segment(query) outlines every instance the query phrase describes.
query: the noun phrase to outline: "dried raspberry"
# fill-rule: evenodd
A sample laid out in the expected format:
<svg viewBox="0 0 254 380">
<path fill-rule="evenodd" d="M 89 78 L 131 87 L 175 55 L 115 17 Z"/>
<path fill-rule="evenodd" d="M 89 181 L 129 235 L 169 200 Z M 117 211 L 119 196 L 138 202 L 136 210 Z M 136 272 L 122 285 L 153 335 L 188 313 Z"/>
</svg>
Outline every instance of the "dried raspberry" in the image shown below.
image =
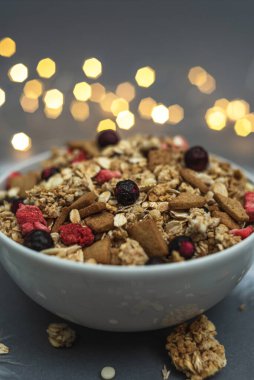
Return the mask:
<svg viewBox="0 0 254 380">
<path fill-rule="evenodd" d="M 71 162 L 73 165 L 73 163 L 77 163 L 87 160 L 87 155 L 84 151 L 80 150 L 74 157 Z"/>
<path fill-rule="evenodd" d="M 79 224 L 70 223 L 62 226 L 59 229 L 60 237 L 62 242 L 67 246 L 77 244 L 81 246 L 87 246 L 91 245 L 94 241 L 94 236 L 91 229 L 88 227 L 84 227 Z"/>
<path fill-rule="evenodd" d="M 22 230 L 22 234 L 25 235 L 29 233 L 34 230 L 40 230 L 48 232 L 50 232 L 48 227 L 43 224 L 39 222 L 29 222 L 22 224 L 21 228 Z"/>
<path fill-rule="evenodd" d="M 249 221 L 253 222 L 254 220 L 254 192 L 246 192 L 245 195 L 244 205 L 246 212 L 247 213 L 249 217 Z"/>
<path fill-rule="evenodd" d="M 98 182 L 96 183 L 102 184 L 114 178 L 119 178 L 121 177 L 121 173 L 118 171 L 113 171 L 105 169 L 103 169 L 96 175 L 95 180 Z"/>
<path fill-rule="evenodd" d="M 248 227 L 241 229 L 234 229 L 230 231 L 230 233 L 236 236 L 240 236 L 243 239 L 247 238 L 249 236 L 254 232 L 254 228 L 252 226 L 248 226 Z"/>
<path fill-rule="evenodd" d="M 11 187 L 11 179 L 15 178 L 16 177 L 21 176 L 21 173 L 17 171 L 12 172 L 7 178 L 6 181 L 6 190 L 9 190 Z"/>
<path fill-rule="evenodd" d="M 48 231 L 46 220 L 45 220 L 41 211 L 37 206 L 33 206 L 29 205 L 19 204 L 19 207 L 16 213 L 16 217 L 21 229 L 22 233 L 25 234 L 35 229 L 40 230 Z"/>
</svg>

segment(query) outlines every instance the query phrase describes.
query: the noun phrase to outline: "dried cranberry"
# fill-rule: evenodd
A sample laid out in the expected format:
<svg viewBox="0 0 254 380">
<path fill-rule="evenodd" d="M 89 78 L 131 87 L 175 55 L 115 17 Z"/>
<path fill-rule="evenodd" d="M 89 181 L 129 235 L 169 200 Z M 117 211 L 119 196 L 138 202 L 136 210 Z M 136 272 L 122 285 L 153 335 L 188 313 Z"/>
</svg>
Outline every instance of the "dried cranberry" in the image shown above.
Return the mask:
<svg viewBox="0 0 254 380">
<path fill-rule="evenodd" d="M 139 194 L 140 194 L 138 185 L 133 181 L 131 180 L 124 180 L 118 182 L 115 188 L 115 196 L 118 202 L 119 203 L 125 206 L 133 204 L 139 198 Z"/>
<path fill-rule="evenodd" d="M 119 141 L 120 139 L 118 134 L 113 130 L 106 130 L 99 133 L 97 139 L 98 145 L 102 148 L 106 147 L 110 145 L 116 145 Z"/>
<path fill-rule="evenodd" d="M 195 246 L 191 238 L 187 236 L 179 236 L 177 237 L 176 237 L 170 242 L 169 247 L 169 255 L 171 255 L 173 251 L 177 251 L 183 258 L 188 259 L 192 258 L 195 252 Z"/>
<path fill-rule="evenodd" d="M 48 249 L 54 246 L 54 243 L 49 232 L 40 230 L 33 230 L 25 236 L 24 241 L 24 245 L 27 247 L 36 251 L 41 251 L 47 249 Z"/>
<path fill-rule="evenodd" d="M 185 165 L 189 168 L 199 172 L 200 171 L 202 171 L 206 169 L 209 163 L 209 158 L 208 154 L 205 149 L 200 146 L 195 146 L 186 151 L 186 152 L 184 156 Z"/>
<path fill-rule="evenodd" d="M 56 174 L 59 173 L 59 169 L 56 167 L 48 167 L 50 168 L 46 168 L 42 171 L 41 175 L 41 179 L 46 181 L 51 177 Z"/>
</svg>

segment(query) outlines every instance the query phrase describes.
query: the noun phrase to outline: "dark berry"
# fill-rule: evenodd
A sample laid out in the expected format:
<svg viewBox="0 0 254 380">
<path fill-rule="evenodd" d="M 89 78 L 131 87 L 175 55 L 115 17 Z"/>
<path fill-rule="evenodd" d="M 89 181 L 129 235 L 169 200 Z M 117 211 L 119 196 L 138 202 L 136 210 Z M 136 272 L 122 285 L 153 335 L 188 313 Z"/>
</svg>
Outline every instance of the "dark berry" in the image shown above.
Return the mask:
<svg viewBox="0 0 254 380">
<path fill-rule="evenodd" d="M 17 198 L 10 198 L 9 201 L 11 205 L 11 210 L 15 215 L 18 209 L 20 204 L 24 204 L 25 197 L 24 199 L 24 197 L 21 197 Z"/>
<path fill-rule="evenodd" d="M 169 255 L 171 255 L 173 251 L 177 251 L 183 258 L 188 259 L 192 258 L 195 252 L 195 246 L 191 238 L 186 236 L 179 236 L 177 237 L 176 237 L 170 242 L 169 247 Z"/>
<path fill-rule="evenodd" d="M 115 188 L 115 196 L 119 204 L 121 204 L 125 206 L 133 204 L 138 199 L 139 195 L 139 189 L 137 185 L 134 181 L 130 180 L 124 180 L 118 182 Z"/>
<path fill-rule="evenodd" d="M 36 251 L 41 251 L 50 248 L 54 246 L 54 243 L 49 232 L 41 230 L 33 230 L 25 236 L 24 241 L 24 245 L 27 247 Z"/>
<path fill-rule="evenodd" d="M 116 145 L 119 141 L 120 139 L 118 134 L 113 130 L 106 130 L 99 133 L 97 139 L 98 145 L 102 148 L 106 147 L 110 145 Z"/>
<path fill-rule="evenodd" d="M 164 259 L 161 257 L 151 257 L 146 263 L 146 265 L 153 265 L 164 264 L 166 263 L 165 259 Z"/>
<path fill-rule="evenodd" d="M 59 173 L 59 169 L 55 167 L 51 167 L 44 169 L 41 174 L 41 179 L 46 181 L 51 177 L 56 174 Z"/>
<path fill-rule="evenodd" d="M 209 158 L 208 154 L 205 149 L 200 146 L 195 146 L 186 151 L 184 158 L 185 163 L 186 167 L 187 167 L 196 171 L 202 171 L 206 169 L 209 163 Z"/>
</svg>

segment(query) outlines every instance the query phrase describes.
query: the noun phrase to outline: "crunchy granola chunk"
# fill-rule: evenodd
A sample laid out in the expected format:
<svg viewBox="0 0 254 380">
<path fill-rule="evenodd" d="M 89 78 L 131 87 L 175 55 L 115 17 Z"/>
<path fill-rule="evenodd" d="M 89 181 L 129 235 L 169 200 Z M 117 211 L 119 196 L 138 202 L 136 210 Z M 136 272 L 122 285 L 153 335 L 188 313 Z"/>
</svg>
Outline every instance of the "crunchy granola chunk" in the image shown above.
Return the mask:
<svg viewBox="0 0 254 380">
<path fill-rule="evenodd" d="M 212 376 L 226 366 L 227 362 L 226 359 L 224 346 L 219 343 L 215 338 L 217 334 L 215 326 L 205 315 L 202 315 L 193 322 L 189 324 L 185 323 L 177 326 L 171 334 L 167 338 L 166 348 L 173 363 L 178 370 L 185 373 L 189 380 L 202 380 Z"/>
<path fill-rule="evenodd" d="M 143 265 L 148 261 L 148 257 L 145 252 L 143 248 L 141 246 L 136 240 L 130 239 L 128 238 L 125 243 L 124 243 L 120 246 L 120 250 L 118 256 L 123 264 L 126 265 Z"/>
<path fill-rule="evenodd" d="M 48 339 L 51 345 L 56 348 L 61 348 L 66 347 L 68 348 L 72 346 L 76 338 L 76 334 L 74 330 L 69 327 L 66 323 L 52 323 L 48 326 L 47 331 L 48 335 Z"/>
</svg>

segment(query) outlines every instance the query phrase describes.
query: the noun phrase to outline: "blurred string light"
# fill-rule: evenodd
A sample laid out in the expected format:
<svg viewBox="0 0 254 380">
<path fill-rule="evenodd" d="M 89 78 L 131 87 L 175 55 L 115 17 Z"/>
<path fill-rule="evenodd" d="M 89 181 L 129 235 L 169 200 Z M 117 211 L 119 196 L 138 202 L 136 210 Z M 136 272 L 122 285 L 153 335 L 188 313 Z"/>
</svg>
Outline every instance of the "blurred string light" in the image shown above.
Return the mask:
<svg viewBox="0 0 254 380">
<path fill-rule="evenodd" d="M 14 149 L 20 151 L 27 151 L 31 148 L 32 144 L 31 138 L 26 134 L 22 132 L 20 133 L 18 133 L 14 134 L 11 140 L 11 143 Z"/>
<path fill-rule="evenodd" d="M 249 135 L 252 131 L 252 122 L 245 117 L 236 121 L 234 128 L 235 132 L 238 136 L 245 137 Z"/>
<path fill-rule="evenodd" d="M 244 100 L 240 99 L 236 99 L 231 101 L 230 101 L 228 105 L 226 110 L 228 118 L 233 121 L 235 121 L 243 117 L 247 114 L 249 113 L 249 104 Z"/>
<path fill-rule="evenodd" d="M 177 104 L 175 104 L 168 107 L 169 115 L 168 122 L 171 124 L 177 124 L 183 120 L 184 116 L 184 108 Z"/>
<path fill-rule="evenodd" d="M 10 57 L 15 54 L 16 50 L 16 44 L 14 40 L 9 37 L 6 37 L 0 40 L 0 56 L 5 57 Z"/>
<path fill-rule="evenodd" d="M 84 82 L 80 82 L 76 84 L 73 90 L 73 93 L 76 99 L 80 101 L 84 101 L 88 100 L 91 96 L 91 87 L 88 83 Z"/>
<path fill-rule="evenodd" d="M 155 81 L 156 76 L 155 71 L 154 69 L 149 66 L 145 66 L 147 67 L 143 67 L 137 70 L 135 77 L 135 79 L 137 83 L 140 87 L 144 87 L 147 88 L 151 86 Z"/>
<path fill-rule="evenodd" d="M 101 76 L 102 72 L 102 65 L 100 61 L 96 58 L 90 58 L 86 60 L 85 60 L 83 65 L 82 68 L 84 72 L 87 77 L 95 79 Z"/>
<path fill-rule="evenodd" d="M 43 78 L 51 78 L 56 72 L 56 65 L 54 61 L 50 58 L 43 58 L 45 59 L 40 60 L 38 64 L 36 69 L 39 76 Z"/>
<path fill-rule="evenodd" d="M 5 91 L 4 90 L 0 88 L 0 108 L 5 102 L 6 98 Z"/>
<path fill-rule="evenodd" d="M 169 112 L 168 108 L 164 105 L 162 104 L 158 104 L 160 105 L 156 105 L 152 110 L 152 114 L 151 112 L 152 119 L 155 123 L 162 124 L 166 123 L 168 121 L 169 117 Z"/>
<path fill-rule="evenodd" d="M 103 111 L 110 112 L 111 112 L 111 107 L 114 100 L 118 98 L 117 97 L 114 93 L 110 92 L 109 92 L 104 95 L 105 96 L 101 99 L 100 104 L 100 105 Z"/>
<path fill-rule="evenodd" d="M 11 81 L 15 82 L 19 82 L 19 83 L 23 82 L 27 79 L 28 75 L 28 69 L 24 64 L 20 63 L 18 63 L 11 67 L 8 72 L 8 75 Z"/>
<path fill-rule="evenodd" d="M 229 100 L 225 98 L 219 98 L 221 99 L 217 99 L 214 104 L 214 106 L 220 107 L 221 108 L 225 110 L 226 112 L 229 102 Z"/>
<path fill-rule="evenodd" d="M 117 98 L 112 102 L 111 107 L 111 111 L 115 117 L 116 116 L 121 112 L 124 111 L 129 110 L 129 104 L 125 99 L 121 98 Z"/>
<path fill-rule="evenodd" d="M 125 99 L 126 101 L 131 102 L 135 97 L 136 93 L 135 88 L 131 83 L 127 82 L 123 82 L 118 85 L 116 89 L 116 95 L 121 98 Z"/>
<path fill-rule="evenodd" d="M 94 83 L 90 85 L 91 89 L 91 93 L 90 100 L 91 101 L 98 103 L 100 102 L 105 95 L 106 91 L 104 86 L 102 84 L 98 83 Z"/>
<path fill-rule="evenodd" d="M 151 116 L 153 108 L 157 105 L 157 103 L 153 98 L 149 97 L 148 97 L 141 100 L 138 107 L 138 111 L 141 117 L 145 119 L 151 119 Z"/>
<path fill-rule="evenodd" d="M 120 112 L 117 116 L 116 121 L 119 127 L 120 128 L 125 130 L 129 130 L 130 129 L 134 126 L 135 122 L 135 117 L 133 113 L 127 110 Z"/>
<path fill-rule="evenodd" d="M 32 99 L 37 99 L 42 95 L 44 88 L 43 84 L 40 80 L 34 79 L 27 82 L 26 83 L 24 87 L 23 91 L 26 97 Z"/>
<path fill-rule="evenodd" d="M 210 129 L 218 131 L 223 130 L 221 129 L 225 128 L 227 121 L 227 116 L 225 110 L 219 107 L 213 107 L 208 109 L 205 115 L 205 119 L 207 124 Z"/>
<path fill-rule="evenodd" d="M 52 119 L 57 119 L 61 114 L 63 110 L 63 107 L 61 106 L 57 108 L 50 108 L 46 106 L 48 105 L 45 105 L 44 109 L 44 113 L 47 118 Z"/>
<path fill-rule="evenodd" d="M 110 119 L 105 119 L 100 121 L 97 127 L 97 132 L 101 132 L 105 130 L 116 130 L 116 125 L 114 121 Z"/>
<path fill-rule="evenodd" d="M 46 108 L 55 109 L 59 109 L 63 106 L 64 100 L 64 98 L 63 93 L 56 89 L 53 89 L 46 91 L 43 99 L 46 106 Z"/>
<path fill-rule="evenodd" d="M 251 122 L 252 128 L 252 132 L 254 132 L 254 114 L 252 113 L 248 114 L 244 117 Z"/>
<path fill-rule="evenodd" d="M 76 121 L 80 121 L 81 122 L 86 120 L 89 116 L 89 107 L 87 103 L 79 101 L 74 101 L 76 100 L 72 101 L 70 108 L 70 113 L 71 111 L 72 116 Z"/>
<path fill-rule="evenodd" d="M 188 78 L 191 84 L 197 86 L 199 90 L 203 93 L 207 94 L 211 94 L 216 88 L 216 82 L 212 75 L 209 74 L 205 69 L 200 66 L 195 66 L 190 69 L 188 74 Z"/>
<path fill-rule="evenodd" d="M 22 108 L 25 112 L 32 113 L 34 113 L 39 107 L 39 103 L 38 99 L 28 98 L 26 95 L 22 94 L 20 100 L 20 104 Z"/>
<path fill-rule="evenodd" d="M 210 94 L 216 90 L 216 82 L 214 78 L 209 74 L 208 73 L 205 83 L 199 86 L 198 87 L 201 92 L 206 94 Z"/>
</svg>

